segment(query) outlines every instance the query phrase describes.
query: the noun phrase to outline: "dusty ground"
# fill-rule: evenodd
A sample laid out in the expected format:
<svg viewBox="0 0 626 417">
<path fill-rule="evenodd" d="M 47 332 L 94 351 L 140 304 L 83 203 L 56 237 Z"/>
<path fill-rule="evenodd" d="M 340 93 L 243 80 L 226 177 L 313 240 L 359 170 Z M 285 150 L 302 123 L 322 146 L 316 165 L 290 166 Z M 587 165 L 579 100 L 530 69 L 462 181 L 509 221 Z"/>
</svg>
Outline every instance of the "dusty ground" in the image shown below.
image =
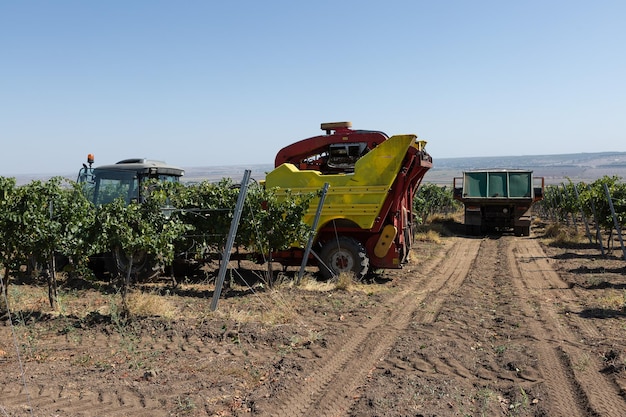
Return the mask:
<svg viewBox="0 0 626 417">
<path fill-rule="evenodd" d="M 529 238 L 518 238 L 508 235 L 477 238 L 458 236 L 444 238 L 442 243 L 416 243 L 412 264 L 402 270 L 383 272 L 374 282 L 340 289 L 315 283 L 298 287 L 282 284 L 274 291 L 255 284 L 253 290 L 235 285 L 223 292 L 217 311 L 209 309 L 213 286 L 208 282 L 184 282 L 175 287 L 163 282 L 144 287 L 143 302 L 156 302 L 165 316 L 124 319 L 117 313 L 120 298 L 104 283 L 62 288 L 59 313 L 49 314 L 45 285 L 11 285 L 10 292 L 14 308 L 13 321 L 0 324 L 0 416 L 521 416 L 626 416 L 626 264 L 618 252 L 604 260 L 596 246 L 546 247 L 537 228 Z"/>
</svg>

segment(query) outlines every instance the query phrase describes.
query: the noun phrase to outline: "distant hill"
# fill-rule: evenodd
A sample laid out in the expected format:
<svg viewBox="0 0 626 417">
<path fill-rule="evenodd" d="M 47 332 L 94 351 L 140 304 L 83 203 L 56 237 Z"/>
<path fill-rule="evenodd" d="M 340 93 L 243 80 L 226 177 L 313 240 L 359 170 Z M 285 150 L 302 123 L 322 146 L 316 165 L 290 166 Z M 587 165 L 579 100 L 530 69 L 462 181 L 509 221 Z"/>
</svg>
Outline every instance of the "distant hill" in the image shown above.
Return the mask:
<svg viewBox="0 0 626 417">
<path fill-rule="evenodd" d="M 433 158 L 433 168 L 425 175 L 424 182 L 439 184 L 443 185 L 450 184 L 455 176 L 461 176 L 463 171 L 475 169 L 488 169 L 501 168 L 524 169 L 532 170 L 535 176 L 544 177 L 547 184 L 560 184 L 569 178 L 575 182 L 592 182 L 606 175 L 616 175 L 626 179 L 626 152 L 603 152 L 592 153 L 490 157 L 446 158 Z M 257 180 L 263 179 L 266 173 L 273 169 L 273 165 L 269 164 L 262 165 L 186 168 L 185 181 L 216 180 L 226 177 L 238 180 L 242 178 L 245 169 L 251 169 L 253 178 Z"/>
<path fill-rule="evenodd" d="M 559 184 L 570 179 L 575 182 L 592 182 L 606 175 L 611 176 L 616 175 L 622 178 L 626 178 L 626 152 L 600 152 L 596 153 L 562 154 L 554 155 L 538 155 L 487 157 L 449 158 L 434 159 L 434 167 L 427 174 L 424 181 L 443 185 L 451 183 L 453 177 L 461 175 L 463 171 L 477 169 L 507 168 L 532 170 L 535 176 L 545 178 L 547 184 Z"/>
<path fill-rule="evenodd" d="M 224 178 L 231 178 L 235 181 L 240 181 L 243 177 L 245 170 L 247 169 L 251 170 L 251 178 L 255 180 L 263 180 L 267 172 L 271 171 L 274 167 L 273 164 L 259 164 L 257 165 L 244 165 L 196 167 L 184 167 L 185 171 L 183 181 L 187 183 L 194 182 L 199 182 L 204 180 L 213 181 L 218 181 Z"/>
<path fill-rule="evenodd" d="M 532 170 L 535 176 L 544 177 L 547 184 L 560 184 L 569 178 L 575 182 L 592 182 L 606 175 L 611 176 L 615 175 L 626 180 L 626 152 L 600 152 L 592 153 L 487 157 L 449 158 L 438 158 L 433 155 L 434 167 L 425 175 L 424 182 L 445 185 L 451 184 L 455 176 L 461 176 L 463 171 L 477 169 L 511 168 Z M 246 169 L 251 169 L 252 178 L 258 181 L 264 179 L 267 172 L 273 169 L 273 164 L 259 164 L 255 165 L 244 165 L 195 167 L 185 167 L 184 182 L 217 181 L 223 178 L 231 178 L 235 181 L 240 181 Z M 34 174 L 15 177 L 18 185 L 27 183 L 33 180 L 46 180 L 55 175 L 40 175 Z M 70 175 L 56 174 L 75 180 L 75 173 Z"/>
</svg>

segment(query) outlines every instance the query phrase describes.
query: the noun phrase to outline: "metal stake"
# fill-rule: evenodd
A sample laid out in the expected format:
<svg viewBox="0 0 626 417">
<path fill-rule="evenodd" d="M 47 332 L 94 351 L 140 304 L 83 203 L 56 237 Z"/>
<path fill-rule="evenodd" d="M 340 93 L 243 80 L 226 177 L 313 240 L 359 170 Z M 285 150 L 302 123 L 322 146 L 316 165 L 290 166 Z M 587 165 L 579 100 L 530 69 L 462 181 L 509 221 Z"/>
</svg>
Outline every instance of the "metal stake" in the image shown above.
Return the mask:
<svg viewBox="0 0 626 417">
<path fill-rule="evenodd" d="M 210 307 L 213 312 L 217 309 L 218 302 L 224 282 L 226 273 L 228 266 L 232 249 L 237 231 L 247 192 L 249 180 L 251 175 L 251 170 L 245 170 L 244 176 L 242 181 L 240 190 L 229 232 L 226 245 L 225 245 L 219 272 L 217 277 L 215 289 Z"/>
<path fill-rule="evenodd" d="M 314 219 L 311 232 L 310 232 L 308 241 L 303 257 L 297 280 L 297 284 L 299 284 L 304 273 L 305 268 L 307 264 L 313 242 L 321 214 L 326 196 L 329 187 L 329 183 L 325 183 L 322 189 L 320 199 Z"/>
</svg>

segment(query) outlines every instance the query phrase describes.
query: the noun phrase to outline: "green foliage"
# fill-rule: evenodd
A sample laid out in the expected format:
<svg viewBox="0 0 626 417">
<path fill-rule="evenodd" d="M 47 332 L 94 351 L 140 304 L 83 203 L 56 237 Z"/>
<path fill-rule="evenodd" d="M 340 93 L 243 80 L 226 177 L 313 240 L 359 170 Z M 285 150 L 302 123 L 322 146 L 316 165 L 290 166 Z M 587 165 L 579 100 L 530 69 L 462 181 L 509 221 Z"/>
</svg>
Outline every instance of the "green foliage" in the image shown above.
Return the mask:
<svg viewBox="0 0 626 417">
<path fill-rule="evenodd" d="M 605 176 L 588 185 L 584 183 L 573 184 L 570 180 L 568 184 L 546 187 L 544 198 L 540 205 L 544 212 L 558 221 L 565 221 L 569 215 L 575 215 L 582 210 L 587 217 L 594 219 L 600 227 L 609 233 L 609 242 L 613 230 L 615 226 L 610 208 L 609 200 L 606 195 L 605 184 L 608 189 L 620 228 L 623 228 L 626 223 L 626 184 L 622 183 L 619 177 Z M 580 198 L 575 197 L 577 191 Z"/>
<path fill-rule="evenodd" d="M 52 191 L 59 193 L 50 198 L 53 202 L 51 220 L 56 226 L 57 235 L 51 239 L 51 250 L 70 259 L 75 267 L 86 267 L 88 258 L 92 253 L 89 238 L 89 232 L 93 225 L 95 216 L 92 206 L 82 193 L 78 184 L 69 181 L 66 186 Z"/>
<path fill-rule="evenodd" d="M 16 250 L 16 246 L 20 244 L 20 219 L 17 206 L 18 190 L 16 186 L 16 182 L 14 178 L 0 177 L 0 265 L 14 271 L 25 261 L 24 255 Z M 10 273 L 4 273 L 7 277 Z"/>
<path fill-rule="evenodd" d="M 142 184 L 142 202 L 127 202 L 120 197 L 107 204 L 93 206 L 87 199 L 80 184 L 57 177 L 46 182 L 36 181 L 21 187 L 15 187 L 15 179 L 0 178 L 0 238 L 0 262 L 11 271 L 16 271 L 31 259 L 44 264 L 49 263 L 58 255 L 64 255 L 76 265 L 85 265 L 93 254 L 122 254 L 127 262 L 123 265 L 116 261 L 118 267 L 126 268 L 128 277 L 132 270 L 132 263 L 149 255 L 153 261 L 164 267 L 183 253 L 190 253 L 196 258 L 203 259 L 221 250 L 229 230 L 240 188 L 229 179 L 214 183 L 204 182 L 187 186 L 179 183 L 164 183 L 153 180 Z M 314 194 L 296 195 L 287 190 L 268 190 L 256 183 L 249 186 L 243 219 L 234 242 L 251 252 L 266 254 L 306 242 L 311 231 L 303 219 Z"/>
<path fill-rule="evenodd" d="M 14 178 L 10 178 L 0 177 L 0 270 L 4 268 L 4 274 L 0 276 L 0 317 L 4 317 L 9 312 L 8 299 L 8 281 L 11 270 L 17 270 L 20 263 L 16 259 L 19 255 L 15 250 L 15 245 L 19 238 L 19 229 L 14 220 L 14 207 L 16 191 L 16 182 Z"/>
<path fill-rule="evenodd" d="M 306 242 L 310 227 L 302 221 L 313 195 L 293 195 L 288 189 L 278 195 L 277 190 L 268 190 L 254 182 L 248 189 L 243 218 L 239 226 L 235 242 L 236 246 L 241 246 L 251 252 L 266 254 L 274 250 L 287 248 L 293 244 Z M 191 227 L 189 232 L 184 235 L 179 244 L 179 252 L 186 252 L 197 258 L 202 258 L 211 253 L 216 253 L 222 249 L 229 231 L 234 209 L 240 189 L 229 178 L 216 183 L 204 182 L 187 186 L 173 186 L 170 200 L 175 209 L 172 214 Z"/>
<path fill-rule="evenodd" d="M 96 207 L 94 226 L 92 230 L 92 243 L 94 252 L 112 252 L 120 249 L 130 259 L 144 253 L 151 255 L 163 265 L 171 264 L 175 254 L 174 249 L 175 243 L 188 228 L 179 218 L 163 216 L 163 212 L 166 196 L 157 188 L 153 188 L 146 193 L 147 197 L 143 203 L 132 203 L 127 205 L 123 198 L 117 198 L 111 203 Z"/>
<path fill-rule="evenodd" d="M 89 227 L 91 210 L 88 203 L 76 186 L 59 177 L 55 177 L 46 182 L 34 181 L 26 185 L 10 190 L 3 186 L 3 192 L 7 198 L 3 199 L 2 221 L 3 231 L 7 236 L 3 240 L 7 248 L 6 253 L 12 253 L 17 262 L 25 263 L 26 258 L 32 258 L 39 263 L 47 263 L 53 254 L 58 253 L 69 256 L 84 252 L 85 244 L 85 229 Z"/>
<path fill-rule="evenodd" d="M 536 206 L 544 215 L 552 217 L 556 219 L 563 219 L 559 211 L 559 205 L 560 191 L 558 187 L 552 186 L 545 186 L 544 193 L 544 197 Z"/>
<path fill-rule="evenodd" d="M 202 259 L 221 250 L 228 233 L 240 189 L 229 178 L 216 183 L 204 182 L 187 186 L 174 182 L 165 183 L 152 180 L 141 184 L 142 201 L 128 203 L 121 197 L 109 203 L 93 206 L 86 197 L 85 191 L 80 184 L 56 177 L 46 182 L 34 181 L 22 187 L 16 187 L 14 179 L 0 177 L 0 266 L 6 267 L 7 275 L 34 260 L 48 271 L 51 305 L 56 298 L 55 260 L 60 254 L 77 266 L 86 266 L 91 256 L 97 254 L 110 254 L 109 259 L 114 259 L 117 272 L 125 274 L 122 290 L 123 302 L 126 310 L 126 295 L 132 273 L 139 270 L 132 267 L 136 261 L 149 259 L 152 268 L 169 265 L 183 252 L 191 253 L 194 257 Z M 235 242 L 249 251 L 269 255 L 274 251 L 305 243 L 311 231 L 303 219 L 314 194 L 294 195 L 288 190 L 268 190 L 256 183 L 249 188 L 245 205 L 246 209 Z M 8 307 L 0 305 L 0 313 L 8 311 Z"/>
<path fill-rule="evenodd" d="M 453 190 L 445 186 L 442 187 L 435 184 L 422 184 L 417 192 L 413 202 L 413 209 L 417 216 L 418 222 L 422 224 L 426 223 L 431 215 L 436 214 L 447 214 L 455 212 L 461 208 L 462 204 L 453 198 Z"/>
<path fill-rule="evenodd" d="M 620 178 L 615 176 L 611 177 L 605 176 L 590 184 L 590 188 L 585 188 L 585 192 L 581 194 L 581 199 L 584 209 L 587 214 L 592 214 L 592 209 L 595 205 L 596 219 L 602 228 L 609 230 L 613 229 L 614 225 L 613 219 L 604 186 L 607 186 L 611 197 L 618 221 L 620 226 L 624 226 L 626 219 L 626 184 L 620 182 Z"/>
<path fill-rule="evenodd" d="M 15 187 L 15 181 L 3 179 L 0 185 L 3 194 L 1 219 L 3 248 L 3 262 L 13 271 L 17 271 L 22 264 L 35 264 L 43 266 L 48 273 L 51 305 L 55 303 L 56 293 L 55 262 L 57 253 L 67 256 L 87 255 L 83 252 L 86 247 L 84 229 L 89 227 L 89 206 L 79 189 L 60 177 L 54 177 L 46 182 L 34 181 L 21 187 Z"/>
<path fill-rule="evenodd" d="M 568 184 L 563 184 L 559 186 L 547 186 L 544 191 L 544 198 L 538 206 L 555 219 L 559 221 L 566 221 L 570 215 L 580 213 L 581 209 L 580 202 L 576 196 L 576 188 L 580 194 L 585 184 L 573 184 L 571 180 L 569 180 Z"/>
<path fill-rule="evenodd" d="M 232 212 L 236 203 L 239 190 L 230 179 L 224 179 L 217 183 L 213 183 L 206 181 L 197 184 L 185 185 L 173 183 L 168 185 L 170 193 L 170 204 L 174 208 L 172 216 L 178 219 L 189 226 L 189 230 L 178 242 L 177 253 L 186 253 L 195 258 L 202 259 L 212 252 L 217 252 L 224 243 L 232 218 Z"/>
<path fill-rule="evenodd" d="M 311 230 L 310 226 L 302 221 L 314 194 L 293 194 L 289 189 L 280 194 L 278 189 L 267 189 L 257 185 L 249 188 L 246 203 L 250 214 L 240 226 L 238 241 L 251 252 L 267 254 L 275 250 L 284 250 L 293 245 L 304 246 Z"/>
</svg>

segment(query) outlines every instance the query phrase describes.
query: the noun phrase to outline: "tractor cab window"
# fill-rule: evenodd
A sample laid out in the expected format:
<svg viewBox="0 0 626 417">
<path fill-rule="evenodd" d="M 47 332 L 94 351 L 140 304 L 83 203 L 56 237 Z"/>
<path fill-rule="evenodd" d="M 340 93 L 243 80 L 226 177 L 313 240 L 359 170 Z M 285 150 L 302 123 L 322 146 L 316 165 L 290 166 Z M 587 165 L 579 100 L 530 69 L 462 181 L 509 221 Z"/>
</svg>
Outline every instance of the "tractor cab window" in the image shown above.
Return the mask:
<svg viewBox="0 0 626 417">
<path fill-rule="evenodd" d="M 178 182 L 179 180 L 179 176 L 172 175 L 166 174 L 162 174 L 158 176 L 158 180 L 161 182 Z"/>
<path fill-rule="evenodd" d="M 107 204 L 112 202 L 116 199 L 122 197 L 127 204 L 133 201 L 139 201 L 139 181 L 136 173 L 129 171 L 121 171 L 108 170 L 104 171 L 95 171 L 95 184 L 93 193 L 90 199 L 95 205 Z"/>
<path fill-rule="evenodd" d="M 88 200 L 92 202 L 94 201 L 95 183 L 95 177 L 93 173 L 93 168 L 85 166 L 80 169 L 77 179 L 77 183 L 80 184 L 83 193 Z"/>
<path fill-rule="evenodd" d="M 78 183 L 83 184 L 89 183 L 90 184 L 94 184 L 95 178 L 94 180 L 93 168 L 90 168 L 86 166 L 82 166 L 84 167 L 80 169 L 77 180 Z"/>
</svg>

